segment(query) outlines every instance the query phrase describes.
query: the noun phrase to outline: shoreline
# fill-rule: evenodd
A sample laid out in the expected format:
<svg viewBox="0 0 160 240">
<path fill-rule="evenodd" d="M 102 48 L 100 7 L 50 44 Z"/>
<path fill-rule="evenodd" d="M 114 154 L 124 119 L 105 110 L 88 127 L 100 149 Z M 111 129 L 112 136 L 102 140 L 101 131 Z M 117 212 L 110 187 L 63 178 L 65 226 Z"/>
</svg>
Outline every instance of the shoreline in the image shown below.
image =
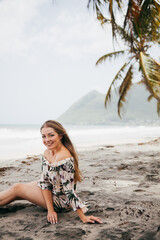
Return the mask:
<svg viewBox="0 0 160 240">
<path fill-rule="evenodd" d="M 146 127 L 144 126 L 138 126 L 134 127 L 128 126 L 121 126 L 109 127 L 105 126 L 98 127 L 94 126 L 87 126 L 85 127 L 73 127 L 67 130 L 70 137 L 76 148 L 78 152 L 81 151 L 87 151 L 86 147 L 92 150 L 92 146 L 94 148 L 98 146 L 100 147 L 103 145 L 111 145 L 124 144 L 131 143 L 129 144 L 140 142 L 149 141 L 152 139 L 158 138 L 160 135 L 160 126 L 155 127 L 151 126 Z M 42 143 L 40 134 L 39 129 L 31 128 L 15 128 L 17 129 L 12 128 L 1 129 L 0 140 L 0 153 L 1 151 L 0 160 L 0 166 L 2 161 L 5 161 L 24 158 L 28 155 L 32 154 L 33 155 L 37 155 L 43 152 L 45 148 Z"/>
<path fill-rule="evenodd" d="M 48 224 L 46 218 L 47 212 L 42 208 L 36 206 L 26 201 L 16 201 L 4 207 L 0 207 L 0 231 L 2 240 L 19 239 L 27 239 L 34 240 L 47 238 L 56 240 L 76 238 L 84 240 L 111 239 L 136 240 L 149 239 L 160 240 L 160 192 L 159 187 L 160 177 L 160 161 L 159 157 L 160 137 L 147 142 L 141 142 L 137 144 L 104 145 L 95 149 L 79 152 L 79 162 L 83 177 L 83 181 L 77 187 L 77 192 L 81 199 L 91 204 L 91 207 L 88 214 L 92 214 L 99 217 L 103 220 L 104 224 L 83 224 L 78 217 L 75 212 L 71 211 L 67 213 L 59 213 L 59 223 L 55 225 Z M 30 157 L 16 161 L 4 169 L 0 168 L 0 174 L 1 178 L 0 191 L 4 190 L 17 182 L 26 182 L 39 179 L 41 171 L 41 162 L 38 156 L 30 156 Z"/>
<path fill-rule="evenodd" d="M 149 137 L 149 140 L 148 138 L 144 139 L 136 139 L 135 143 L 134 141 L 128 143 L 124 142 L 111 142 L 111 144 L 97 144 L 89 145 L 85 147 L 83 146 L 75 147 L 76 151 L 77 149 L 78 156 L 81 152 L 85 152 L 94 151 L 100 149 L 106 148 L 119 147 L 124 147 L 128 145 L 132 146 L 133 145 L 135 147 L 139 145 L 143 145 L 142 146 L 147 144 L 150 145 L 151 143 L 152 147 L 157 148 L 154 144 L 155 143 L 159 141 L 160 141 L 160 137 L 156 138 L 157 137 Z M 0 168 L 3 167 L 12 165 L 25 160 L 25 159 L 38 158 L 43 154 L 43 148 L 42 153 L 32 154 L 27 154 L 26 156 L 20 157 L 15 157 L 2 160 L 0 160 Z M 149 148 L 145 149 L 147 151 L 148 149 Z"/>
</svg>

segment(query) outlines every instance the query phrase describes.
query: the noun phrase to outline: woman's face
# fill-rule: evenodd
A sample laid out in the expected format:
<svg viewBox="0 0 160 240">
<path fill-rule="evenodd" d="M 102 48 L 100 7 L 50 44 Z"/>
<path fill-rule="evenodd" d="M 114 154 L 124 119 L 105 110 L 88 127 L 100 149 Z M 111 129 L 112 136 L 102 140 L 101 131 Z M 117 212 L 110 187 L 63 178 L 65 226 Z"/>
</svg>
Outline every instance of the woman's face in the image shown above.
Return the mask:
<svg viewBox="0 0 160 240">
<path fill-rule="evenodd" d="M 61 138 L 63 137 L 59 136 L 59 135 L 53 128 L 49 127 L 43 127 L 41 131 L 43 143 L 47 148 L 47 149 L 51 150 L 56 148 L 57 147 L 61 144 Z"/>
</svg>

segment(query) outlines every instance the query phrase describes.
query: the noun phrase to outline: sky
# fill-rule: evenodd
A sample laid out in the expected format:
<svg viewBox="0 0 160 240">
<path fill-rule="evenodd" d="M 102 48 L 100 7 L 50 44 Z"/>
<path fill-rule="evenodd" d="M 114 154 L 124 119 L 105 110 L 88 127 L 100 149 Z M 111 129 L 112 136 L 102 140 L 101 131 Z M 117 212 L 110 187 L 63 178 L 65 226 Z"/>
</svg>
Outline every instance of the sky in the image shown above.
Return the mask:
<svg viewBox="0 0 160 240">
<path fill-rule="evenodd" d="M 87 0 L 0 0 L 0 85 L 0 124 L 40 124 L 49 119 L 56 119 L 63 113 L 76 101 L 92 90 L 96 90 L 102 93 L 106 92 L 115 74 L 119 69 L 121 65 L 121 61 L 117 62 L 110 62 L 97 66 L 95 64 L 99 57 L 107 53 L 114 51 L 110 26 L 103 28 L 101 26 L 92 10 L 87 8 Z"/>
</svg>

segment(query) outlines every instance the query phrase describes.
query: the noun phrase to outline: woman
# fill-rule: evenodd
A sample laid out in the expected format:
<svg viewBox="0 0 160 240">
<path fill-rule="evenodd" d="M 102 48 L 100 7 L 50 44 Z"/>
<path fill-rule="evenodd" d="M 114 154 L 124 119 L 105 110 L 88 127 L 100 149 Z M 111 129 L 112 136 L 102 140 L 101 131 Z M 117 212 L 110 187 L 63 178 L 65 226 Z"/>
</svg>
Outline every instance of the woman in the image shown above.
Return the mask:
<svg viewBox="0 0 160 240">
<path fill-rule="evenodd" d="M 8 190 L 0 193 L 0 205 L 4 205 L 9 203 L 15 200 L 27 200 L 33 203 L 43 207 L 48 210 L 47 219 L 51 224 L 57 223 L 58 219 L 57 212 L 67 211 L 73 208 L 74 211 L 76 211 L 81 220 L 85 223 L 96 223 L 94 222 L 102 223 L 99 217 L 91 216 L 85 216 L 84 214 L 87 210 L 87 208 L 76 194 L 75 191 L 77 181 L 81 181 L 81 173 L 79 169 L 78 162 L 78 158 L 71 141 L 62 125 L 56 121 L 50 120 L 44 123 L 41 128 L 41 131 L 43 142 L 47 149 L 46 149 L 42 158 L 42 173 L 41 178 L 38 182 L 31 182 L 26 184 L 18 183 L 16 184 Z"/>
</svg>

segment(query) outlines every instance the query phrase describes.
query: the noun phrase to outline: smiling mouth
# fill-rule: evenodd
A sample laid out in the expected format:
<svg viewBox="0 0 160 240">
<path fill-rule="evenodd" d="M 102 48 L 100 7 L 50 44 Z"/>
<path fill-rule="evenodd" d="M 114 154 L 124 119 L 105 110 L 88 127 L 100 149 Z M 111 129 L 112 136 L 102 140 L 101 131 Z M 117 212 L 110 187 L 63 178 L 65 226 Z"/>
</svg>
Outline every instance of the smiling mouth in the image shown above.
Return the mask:
<svg viewBox="0 0 160 240">
<path fill-rule="evenodd" d="M 48 146 L 48 147 L 52 145 L 54 143 L 49 143 L 45 145 Z"/>
</svg>

